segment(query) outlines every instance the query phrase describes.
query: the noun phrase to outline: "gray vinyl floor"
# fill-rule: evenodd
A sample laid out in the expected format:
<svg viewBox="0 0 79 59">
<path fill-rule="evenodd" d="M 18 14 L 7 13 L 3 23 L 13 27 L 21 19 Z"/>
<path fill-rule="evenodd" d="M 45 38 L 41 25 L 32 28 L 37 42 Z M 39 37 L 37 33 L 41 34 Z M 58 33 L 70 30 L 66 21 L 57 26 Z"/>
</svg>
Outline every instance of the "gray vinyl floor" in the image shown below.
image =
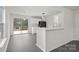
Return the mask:
<svg viewBox="0 0 79 59">
<path fill-rule="evenodd" d="M 60 47 L 56 48 L 57 49 L 50 51 L 53 52 L 79 52 L 79 41 L 75 40 L 72 41 Z"/>
<path fill-rule="evenodd" d="M 36 43 L 36 36 L 31 34 L 24 34 L 20 35 L 16 35 L 12 36 L 10 40 L 7 48 L 7 52 L 42 52 L 42 50 L 35 45 Z"/>
</svg>

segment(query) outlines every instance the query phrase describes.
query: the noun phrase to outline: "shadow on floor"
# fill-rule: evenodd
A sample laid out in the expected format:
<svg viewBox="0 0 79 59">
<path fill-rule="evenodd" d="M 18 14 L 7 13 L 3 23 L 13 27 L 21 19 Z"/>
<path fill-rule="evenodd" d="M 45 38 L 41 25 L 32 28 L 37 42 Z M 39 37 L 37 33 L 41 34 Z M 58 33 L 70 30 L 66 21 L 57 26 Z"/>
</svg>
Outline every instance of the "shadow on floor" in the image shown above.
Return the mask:
<svg viewBox="0 0 79 59">
<path fill-rule="evenodd" d="M 79 52 L 79 41 L 74 40 L 60 47 L 55 49 L 56 50 L 49 51 L 52 52 Z"/>
</svg>

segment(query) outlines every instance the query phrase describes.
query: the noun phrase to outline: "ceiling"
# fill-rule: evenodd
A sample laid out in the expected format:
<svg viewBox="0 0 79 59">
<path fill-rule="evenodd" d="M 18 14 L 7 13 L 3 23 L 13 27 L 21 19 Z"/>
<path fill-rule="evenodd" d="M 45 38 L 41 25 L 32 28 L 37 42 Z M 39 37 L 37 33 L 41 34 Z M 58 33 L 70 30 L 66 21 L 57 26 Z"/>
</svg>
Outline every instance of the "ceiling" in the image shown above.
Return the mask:
<svg viewBox="0 0 79 59">
<path fill-rule="evenodd" d="M 18 13 L 20 13 L 32 16 L 41 16 L 43 14 L 41 13 L 46 13 L 46 15 L 54 14 L 60 12 L 64 10 L 64 8 L 70 9 L 73 10 L 79 10 L 79 6 L 10 6 L 8 7 L 7 7 L 10 11 Z"/>
<path fill-rule="evenodd" d="M 63 6 L 66 8 L 73 10 L 79 10 L 79 6 Z"/>
<path fill-rule="evenodd" d="M 12 7 L 14 6 L 11 6 L 7 7 L 10 11 L 18 13 L 24 13 L 25 14 L 35 16 L 33 15 L 38 16 L 42 15 L 42 13 L 46 13 L 46 15 L 54 14 L 58 12 L 60 12 L 65 8 L 54 6 L 16 6 Z"/>
</svg>

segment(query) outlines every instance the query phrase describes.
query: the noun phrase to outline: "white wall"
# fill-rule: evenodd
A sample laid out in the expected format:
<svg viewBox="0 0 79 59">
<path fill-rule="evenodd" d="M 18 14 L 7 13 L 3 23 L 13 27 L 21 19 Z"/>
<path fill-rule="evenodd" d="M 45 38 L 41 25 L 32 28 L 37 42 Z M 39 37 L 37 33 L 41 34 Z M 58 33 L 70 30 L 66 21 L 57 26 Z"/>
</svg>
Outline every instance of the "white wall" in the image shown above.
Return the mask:
<svg viewBox="0 0 79 59">
<path fill-rule="evenodd" d="M 46 43 L 47 45 L 47 51 L 50 51 L 64 44 L 69 42 L 69 41 L 73 40 L 73 14 L 71 10 L 66 9 L 62 11 L 64 11 L 64 20 L 63 18 L 64 22 L 64 30 L 59 29 L 61 30 L 48 31 L 47 32 L 47 37 L 46 35 L 47 39 Z M 47 23 L 51 25 L 48 26 L 52 25 L 52 22 L 51 22 L 53 18 L 54 17 L 52 17 L 48 19 L 49 22 Z"/>
<path fill-rule="evenodd" d="M 78 40 L 79 40 L 79 10 L 75 11 L 75 39 Z"/>
</svg>

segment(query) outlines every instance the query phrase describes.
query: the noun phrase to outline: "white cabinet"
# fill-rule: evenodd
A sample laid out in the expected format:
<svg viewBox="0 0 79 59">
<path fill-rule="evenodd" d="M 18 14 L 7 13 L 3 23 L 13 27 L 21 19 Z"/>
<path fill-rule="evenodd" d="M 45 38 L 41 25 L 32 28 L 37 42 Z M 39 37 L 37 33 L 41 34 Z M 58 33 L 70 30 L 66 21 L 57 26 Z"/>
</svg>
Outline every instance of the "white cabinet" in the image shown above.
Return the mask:
<svg viewBox="0 0 79 59">
<path fill-rule="evenodd" d="M 37 41 L 36 45 L 43 51 L 45 52 L 46 50 L 46 29 L 44 28 L 38 28 L 37 31 Z"/>
<path fill-rule="evenodd" d="M 63 40 L 61 40 L 59 41 L 59 39 L 63 39 L 62 35 L 58 35 L 58 33 L 62 33 L 63 34 L 62 32 L 64 29 L 62 28 L 61 29 L 57 29 L 57 28 L 39 28 L 37 29 L 37 41 L 36 44 L 40 49 L 45 52 L 51 51 L 52 49 L 54 49 L 62 45 L 66 42 L 62 43 Z M 58 36 L 56 37 L 56 36 Z M 61 36 L 61 37 L 60 36 Z M 58 37 L 58 38 L 57 38 Z M 53 45 L 52 45 L 53 44 Z"/>
</svg>

